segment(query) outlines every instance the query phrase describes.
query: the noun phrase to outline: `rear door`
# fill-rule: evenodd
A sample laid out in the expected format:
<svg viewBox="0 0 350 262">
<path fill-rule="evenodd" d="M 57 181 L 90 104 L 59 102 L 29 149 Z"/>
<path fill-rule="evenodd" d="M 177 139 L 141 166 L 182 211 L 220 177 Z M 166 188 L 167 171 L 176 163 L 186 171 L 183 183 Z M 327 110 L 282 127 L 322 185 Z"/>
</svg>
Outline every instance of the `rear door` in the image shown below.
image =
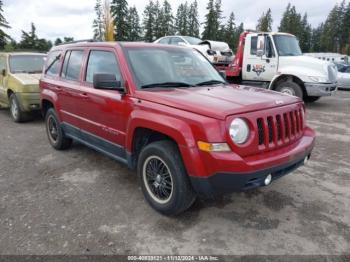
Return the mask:
<svg viewBox="0 0 350 262">
<path fill-rule="evenodd" d="M 265 40 L 265 54 L 261 57 L 257 56 L 257 44 L 258 34 L 252 34 L 247 36 L 244 50 L 243 69 L 242 67 L 243 80 L 256 81 L 264 81 L 269 82 L 276 75 L 278 66 L 278 59 L 276 55 L 275 48 L 272 40 L 270 36 L 266 35 Z"/>
<path fill-rule="evenodd" d="M 82 69 L 84 60 L 85 53 L 85 49 L 73 49 L 66 51 L 60 76 L 60 85 L 58 86 L 59 90 L 60 112 L 62 119 L 62 121 L 69 125 L 73 128 L 79 129 L 85 124 L 85 120 L 83 118 L 84 110 L 88 110 L 88 108 L 84 108 L 82 102 L 86 98 L 83 93 L 80 86 L 81 82 Z"/>
</svg>

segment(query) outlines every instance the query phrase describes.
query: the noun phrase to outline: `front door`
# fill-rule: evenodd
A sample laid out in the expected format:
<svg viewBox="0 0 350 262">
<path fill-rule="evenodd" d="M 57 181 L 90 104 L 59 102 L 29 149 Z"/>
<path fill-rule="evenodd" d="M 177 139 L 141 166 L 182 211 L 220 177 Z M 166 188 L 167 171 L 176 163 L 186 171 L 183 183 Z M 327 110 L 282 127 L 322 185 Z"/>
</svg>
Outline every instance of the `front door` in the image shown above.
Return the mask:
<svg viewBox="0 0 350 262">
<path fill-rule="evenodd" d="M 244 52 L 244 58 L 242 71 L 243 75 L 243 80 L 256 81 L 263 81 L 270 82 L 277 73 L 278 64 L 278 60 L 273 43 L 270 36 L 266 36 L 265 45 L 265 54 L 261 57 L 257 56 L 257 43 L 258 35 L 252 35 L 247 37 Z"/>
<path fill-rule="evenodd" d="M 95 48 L 90 50 L 85 72 L 82 88 L 85 97 L 82 101 L 82 107 L 86 109 L 82 112 L 82 116 L 85 122 L 82 130 L 87 132 L 110 143 L 112 147 L 117 145 L 124 149 L 125 146 L 126 118 L 125 119 L 126 101 L 127 99 L 125 95 L 116 90 L 107 90 L 95 89 L 93 86 L 93 80 L 94 74 L 111 74 L 115 75 L 117 80 L 123 82 L 116 54 L 114 49 L 101 49 Z M 104 142 L 103 146 L 108 146 Z"/>
</svg>

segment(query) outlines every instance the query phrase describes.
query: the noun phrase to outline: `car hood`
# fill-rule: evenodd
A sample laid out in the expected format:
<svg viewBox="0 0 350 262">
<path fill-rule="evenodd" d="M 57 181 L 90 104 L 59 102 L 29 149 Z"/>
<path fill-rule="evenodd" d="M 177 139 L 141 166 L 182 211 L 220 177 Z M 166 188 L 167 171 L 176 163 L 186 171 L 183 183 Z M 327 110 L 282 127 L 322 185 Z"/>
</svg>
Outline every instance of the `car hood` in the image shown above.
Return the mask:
<svg viewBox="0 0 350 262">
<path fill-rule="evenodd" d="M 20 73 L 12 74 L 12 76 L 16 79 L 23 85 L 38 85 L 40 80 L 41 74 L 32 74 Z"/>
<path fill-rule="evenodd" d="M 294 68 L 296 70 L 300 73 L 304 74 L 306 76 L 322 77 L 327 79 L 331 83 L 335 82 L 337 77 L 337 70 L 334 64 L 330 63 L 331 62 L 321 60 L 313 57 L 305 56 L 283 56 L 279 58 L 279 65 L 280 63 L 279 71 L 284 71 L 288 72 L 288 69 Z M 304 79 L 304 81 L 309 81 L 309 79 Z"/>
<path fill-rule="evenodd" d="M 162 89 L 155 89 L 141 90 L 137 92 L 138 98 L 179 109 L 214 118 L 224 120 L 227 116 L 266 109 L 295 103 L 302 101 L 298 98 L 263 89 L 245 86 L 227 85 L 225 86 L 197 87 L 184 89 L 180 88 Z"/>
<path fill-rule="evenodd" d="M 199 45 L 208 45 L 210 48 L 211 49 L 215 51 L 220 51 L 224 52 L 231 51 L 231 50 L 228 44 L 224 42 L 214 41 L 209 40 L 205 40 Z"/>
</svg>

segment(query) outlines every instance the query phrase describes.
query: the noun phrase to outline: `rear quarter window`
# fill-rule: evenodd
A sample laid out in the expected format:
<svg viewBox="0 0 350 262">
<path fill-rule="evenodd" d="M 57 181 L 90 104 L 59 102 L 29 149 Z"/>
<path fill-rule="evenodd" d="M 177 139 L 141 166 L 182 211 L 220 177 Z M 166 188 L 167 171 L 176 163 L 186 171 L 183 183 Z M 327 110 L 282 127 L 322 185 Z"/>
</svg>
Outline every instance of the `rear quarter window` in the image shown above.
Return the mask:
<svg viewBox="0 0 350 262">
<path fill-rule="evenodd" d="M 84 51 L 82 50 L 69 50 L 71 51 L 67 51 L 65 57 L 62 70 L 61 77 L 67 79 L 67 80 L 78 81 L 79 79 L 81 68 L 82 67 Z"/>
<path fill-rule="evenodd" d="M 60 67 L 60 61 L 61 51 L 54 51 L 50 53 L 47 58 L 45 68 L 45 75 L 50 76 L 58 76 Z"/>
</svg>

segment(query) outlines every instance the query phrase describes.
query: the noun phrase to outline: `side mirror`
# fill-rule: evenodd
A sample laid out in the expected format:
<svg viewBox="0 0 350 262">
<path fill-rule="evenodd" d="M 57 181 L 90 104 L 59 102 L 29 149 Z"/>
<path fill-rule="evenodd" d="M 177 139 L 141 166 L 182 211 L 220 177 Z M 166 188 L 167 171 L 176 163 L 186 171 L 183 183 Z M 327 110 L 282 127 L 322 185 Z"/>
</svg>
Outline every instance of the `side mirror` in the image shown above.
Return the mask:
<svg viewBox="0 0 350 262">
<path fill-rule="evenodd" d="M 263 35 L 259 35 L 257 41 L 257 55 L 258 57 L 262 57 L 265 53 L 265 36 Z"/>
<path fill-rule="evenodd" d="M 116 78 L 116 76 L 112 74 L 94 74 L 93 79 L 93 87 L 96 89 L 115 90 L 122 92 L 124 92 L 125 91 L 121 84 L 121 81 L 117 81 Z"/>
<path fill-rule="evenodd" d="M 1 73 L 4 78 L 6 75 L 6 69 L 2 69 Z"/>
<path fill-rule="evenodd" d="M 220 70 L 219 73 L 224 80 L 227 80 L 226 72 L 222 70 Z"/>
<path fill-rule="evenodd" d="M 178 45 L 181 46 L 187 46 L 186 43 L 182 42 L 178 42 Z"/>
</svg>

